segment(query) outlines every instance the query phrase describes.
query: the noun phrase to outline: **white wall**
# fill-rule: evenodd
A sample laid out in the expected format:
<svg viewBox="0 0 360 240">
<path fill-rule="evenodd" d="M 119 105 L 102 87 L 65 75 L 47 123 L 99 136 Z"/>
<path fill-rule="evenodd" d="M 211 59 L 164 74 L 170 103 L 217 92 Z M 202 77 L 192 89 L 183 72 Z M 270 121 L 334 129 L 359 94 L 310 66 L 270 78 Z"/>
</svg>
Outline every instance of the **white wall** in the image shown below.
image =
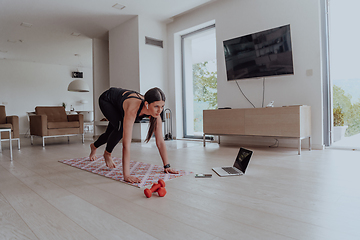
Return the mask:
<svg viewBox="0 0 360 240">
<path fill-rule="evenodd" d="M 140 84 L 139 61 L 139 48 L 138 17 L 135 17 L 113 29 L 109 30 L 109 48 L 110 70 L 110 87 L 118 87 L 140 91 Z"/>
<path fill-rule="evenodd" d="M 145 17 L 139 16 L 139 40 L 140 72 L 140 92 L 144 94 L 148 90 L 154 87 L 158 87 L 163 90 L 166 95 L 168 86 L 166 79 L 167 75 L 166 60 L 166 25 Z M 164 48 L 147 44 L 145 44 L 145 37 L 148 37 L 159 40 L 163 40 Z"/>
<path fill-rule="evenodd" d="M 140 93 L 145 94 L 147 90 L 154 87 L 158 87 L 163 90 L 166 96 L 168 97 L 168 82 L 166 78 L 167 74 L 166 51 L 166 25 L 157 21 L 141 16 L 139 16 L 139 46 L 140 68 Z M 146 138 L 148 130 L 148 124 L 141 123 L 143 124 L 137 124 L 141 126 L 137 128 L 139 139 L 143 140 Z M 148 37 L 159 40 L 163 40 L 163 48 L 156 46 L 145 44 L 145 37 Z M 165 109 L 168 107 L 167 100 L 165 103 Z"/>
<path fill-rule="evenodd" d="M 256 0 L 228 0 L 226 1 L 218 1 L 179 17 L 167 26 L 168 44 L 169 79 L 170 93 L 176 96 L 171 105 L 176 115 L 181 115 L 179 110 L 181 99 L 176 90 L 179 86 L 179 77 L 181 73 L 179 57 L 180 55 L 179 34 L 195 26 L 199 26 L 210 21 L 215 21 L 216 27 L 218 73 L 218 107 L 228 106 L 234 108 L 247 108 L 252 107 L 241 94 L 234 81 L 226 82 L 225 63 L 222 42 L 228 39 L 288 24 L 291 24 L 291 32 L 295 75 L 266 78 L 265 104 L 273 100 L 276 107 L 293 104 L 303 104 L 312 106 L 312 132 L 313 148 L 322 150 L 323 144 L 322 85 L 322 50 L 320 42 L 320 4 L 320 0 L 307 0 L 299 1 L 277 0 L 268 1 Z M 262 99 L 262 79 L 238 80 L 244 92 L 256 107 L 261 107 Z M 176 133 L 179 133 L 181 118 L 175 116 L 177 120 Z M 296 142 L 292 143 L 296 146 Z"/>
<path fill-rule="evenodd" d="M 71 73 L 77 70 L 77 66 L 67 66 L 39 63 L 8 60 L 0 59 L 0 104 L 5 105 L 7 115 L 18 115 L 20 119 L 20 134 L 25 134 L 29 128 L 27 112 L 35 111 L 35 106 L 48 106 L 52 105 L 61 106 L 64 101 L 67 105 L 66 110 L 70 110 L 70 104 L 77 110 L 93 111 L 92 103 L 93 102 L 92 91 L 92 68 L 79 68 L 84 74 L 83 80 L 87 82 L 90 88 L 90 92 L 86 93 L 72 92 L 67 92 L 67 87 L 72 80 Z M 80 100 L 86 100 L 87 104 L 81 104 Z M 91 44 L 88 49 L 91 51 Z"/>
<path fill-rule="evenodd" d="M 107 41 L 97 39 L 93 39 L 93 85 L 94 89 L 93 94 L 93 99 L 94 119 L 96 125 L 96 121 L 100 121 L 104 117 L 99 107 L 98 100 L 100 95 L 106 90 L 110 87 L 109 66 L 109 42 Z M 105 129 L 104 125 L 99 127 L 95 125 L 94 128 L 94 135 L 97 136 L 102 134 Z"/>
<path fill-rule="evenodd" d="M 166 37 L 166 25 L 148 18 L 140 16 L 137 16 L 109 31 L 110 72 L 110 85 L 134 90 L 144 93 L 150 88 L 156 86 L 162 88 L 165 92 L 167 88 L 167 82 L 165 81 L 166 73 L 166 47 L 162 48 L 145 44 L 145 36 L 157 39 L 162 40 Z"/>
<path fill-rule="evenodd" d="M 119 87 L 138 91 L 143 94 L 149 89 L 156 86 L 164 90 L 165 94 L 167 93 L 166 68 L 166 48 L 162 48 L 145 44 L 145 36 L 161 40 L 165 39 L 166 35 L 166 28 L 165 24 L 147 18 L 142 16 L 137 16 L 109 31 L 109 47 L 110 69 L 110 86 Z M 147 124 L 135 124 L 133 130 L 133 139 L 138 140 L 142 140 L 146 137 L 147 131 Z"/>
</svg>

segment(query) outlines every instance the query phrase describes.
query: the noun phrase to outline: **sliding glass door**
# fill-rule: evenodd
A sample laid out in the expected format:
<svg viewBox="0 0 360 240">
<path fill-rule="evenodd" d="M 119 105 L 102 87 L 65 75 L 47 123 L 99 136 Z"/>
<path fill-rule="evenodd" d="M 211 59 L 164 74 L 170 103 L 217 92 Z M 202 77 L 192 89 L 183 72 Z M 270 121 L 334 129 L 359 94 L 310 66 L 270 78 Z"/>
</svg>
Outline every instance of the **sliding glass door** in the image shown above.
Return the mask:
<svg viewBox="0 0 360 240">
<path fill-rule="evenodd" d="M 360 50 L 357 46 L 360 37 L 360 33 L 357 29 L 360 18 L 357 12 L 360 6 L 359 0 L 330 0 L 329 22 L 330 30 L 329 38 L 330 48 L 330 75 L 332 86 L 333 99 L 332 103 L 333 117 L 333 147 L 356 149 L 360 149 L 360 78 L 358 69 Z"/>
<path fill-rule="evenodd" d="M 203 133 L 203 109 L 213 109 L 217 108 L 217 79 L 216 46 L 215 25 L 213 25 L 182 36 L 182 69 L 183 91 L 183 116 L 184 114 L 183 127 L 184 137 L 191 138 L 201 138 Z"/>
</svg>

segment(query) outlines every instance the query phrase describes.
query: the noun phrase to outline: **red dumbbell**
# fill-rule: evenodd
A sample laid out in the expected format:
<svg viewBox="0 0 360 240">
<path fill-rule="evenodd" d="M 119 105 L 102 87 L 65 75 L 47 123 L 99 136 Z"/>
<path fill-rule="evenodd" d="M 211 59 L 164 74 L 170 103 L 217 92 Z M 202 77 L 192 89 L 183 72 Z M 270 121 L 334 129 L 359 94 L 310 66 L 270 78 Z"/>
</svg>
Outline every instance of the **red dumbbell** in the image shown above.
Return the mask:
<svg viewBox="0 0 360 240">
<path fill-rule="evenodd" d="M 158 192 L 158 195 L 161 197 L 165 196 L 166 192 L 165 186 L 165 182 L 161 179 L 159 179 L 157 185 L 155 182 L 149 190 L 148 188 L 144 190 L 144 193 L 147 198 L 150 198 L 154 192 Z"/>
<path fill-rule="evenodd" d="M 160 187 L 157 191 L 159 197 L 164 197 L 166 195 L 167 191 L 166 191 L 165 187 Z"/>
</svg>

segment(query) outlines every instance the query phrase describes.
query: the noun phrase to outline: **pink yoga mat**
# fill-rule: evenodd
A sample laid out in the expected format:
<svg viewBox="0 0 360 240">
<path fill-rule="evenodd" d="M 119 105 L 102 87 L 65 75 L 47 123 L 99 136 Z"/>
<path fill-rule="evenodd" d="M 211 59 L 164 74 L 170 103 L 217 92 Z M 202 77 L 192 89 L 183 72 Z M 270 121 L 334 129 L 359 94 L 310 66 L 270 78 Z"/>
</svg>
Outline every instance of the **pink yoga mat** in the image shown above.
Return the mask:
<svg viewBox="0 0 360 240">
<path fill-rule="evenodd" d="M 89 157 L 79 158 L 64 160 L 60 160 L 59 162 L 103 176 L 135 186 L 140 188 L 157 183 L 159 179 L 163 179 L 165 181 L 177 178 L 186 175 L 192 174 L 193 172 L 182 170 L 177 170 L 180 174 L 165 174 L 163 171 L 163 166 L 140 162 L 132 161 L 130 163 L 130 174 L 139 178 L 142 181 L 139 183 L 128 183 L 123 180 L 122 165 L 122 158 L 113 157 L 113 160 L 116 165 L 116 169 L 111 169 L 106 166 L 103 156 L 97 156 L 97 160 L 93 161 L 89 161 Z"/>
</svg>

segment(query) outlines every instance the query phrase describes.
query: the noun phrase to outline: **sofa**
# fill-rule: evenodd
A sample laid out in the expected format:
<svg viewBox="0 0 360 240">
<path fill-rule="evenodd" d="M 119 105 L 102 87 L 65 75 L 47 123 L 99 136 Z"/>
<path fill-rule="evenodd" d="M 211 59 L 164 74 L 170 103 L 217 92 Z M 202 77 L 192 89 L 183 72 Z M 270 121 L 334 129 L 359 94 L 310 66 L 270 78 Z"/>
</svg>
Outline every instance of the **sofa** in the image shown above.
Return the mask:
<svg viewBox="0 0 360 240">
<path fill-rule="evenodd" d="M 45 145 L 45 139 L 52 137 L 62 137 L 67 136 L 69 142 L 69 136 L 80 135 L 82 136 L 82 143 L 84 143 L 84 123 L 82 114 L 71 114 L 67 115 L 64 107 L 60 106 L 37 106 L 35 109 L 35 115 L 29 115 L 30 123 L 30 128 L 31 144 L 33 144 L 33 137 L 37 136 L 42 138 L 42 142 L 43 148 Z"/>
<path fill-rule="evenodd" d="M 20 146 L 19 127 L 19 117 L 14 115 L 10 116 L 7 116 L 6 114 L 5 107 L 4 105 L 0 105 L 0 128 L 11 128 L 11 136 L 12 140 L 16 140 L 18 145 L 18 149 L 20 150 Z M 0 145 L 2 141 L 9 141 L 9 132 L 1 132 L 1 138 Z"/>
</svg>

